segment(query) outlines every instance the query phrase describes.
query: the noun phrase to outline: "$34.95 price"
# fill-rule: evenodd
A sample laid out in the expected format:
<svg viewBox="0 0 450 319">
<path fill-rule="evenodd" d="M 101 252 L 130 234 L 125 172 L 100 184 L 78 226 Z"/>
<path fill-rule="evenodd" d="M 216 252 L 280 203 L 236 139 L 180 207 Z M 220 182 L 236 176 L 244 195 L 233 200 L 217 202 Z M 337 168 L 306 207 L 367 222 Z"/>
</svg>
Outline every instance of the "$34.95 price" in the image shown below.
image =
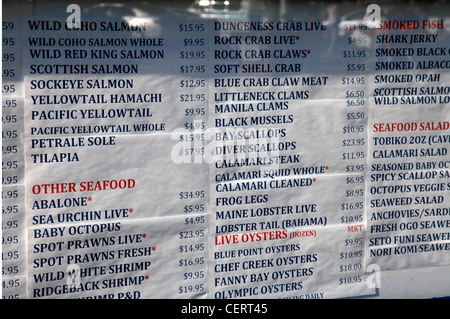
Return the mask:
<svg viewBox="0 0 450 319">
<path fill-rule="evenodd" d="M 204 198 L 205 196 L 205 191 L 203 190 L 198 190 L 194 191 L 188 191 L 180 192 L 179 195 L 179 199 L 191 199 Z"/>
</svg>

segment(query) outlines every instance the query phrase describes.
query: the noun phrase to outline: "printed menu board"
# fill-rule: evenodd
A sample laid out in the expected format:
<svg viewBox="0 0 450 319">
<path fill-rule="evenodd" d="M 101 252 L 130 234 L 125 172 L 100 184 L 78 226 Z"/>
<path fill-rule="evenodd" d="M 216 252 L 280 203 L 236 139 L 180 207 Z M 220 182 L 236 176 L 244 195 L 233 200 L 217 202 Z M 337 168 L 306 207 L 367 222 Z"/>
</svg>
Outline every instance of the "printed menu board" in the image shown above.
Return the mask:
<svg viewBox="0 0 450 319">
<path fill-rule="evenodd" d="M 393 16 L 393 8 L 380 5 L 371 12 L 366 5 L 352 5 L 361 12 L 357 19 L 342 17 L 339 6 L 327 4 L 310 16 L 282 7 L 283 12 L 264 15 L 247 10 L 244 2 L 219 8 L 208 1 L 156 14 L 153 6 L 136 9 L 132 4 L 101 6 L 88 2 L 77 5 L 82 14 L 73 26 L 64 5 L 43 1 L 17 7 L 3 3 L 2 166 L 2 298 L 173 299 L 320 299 L 378 296 L 381 290 L 376 273 L 450 265 L 449 211 L 450 159 L 448 152 L 450 122 L 449 23 L 445 10 L 425 12 L 420 16 Z M 381 8 L 375 26 L 367 22 Z"/>
</svg>

